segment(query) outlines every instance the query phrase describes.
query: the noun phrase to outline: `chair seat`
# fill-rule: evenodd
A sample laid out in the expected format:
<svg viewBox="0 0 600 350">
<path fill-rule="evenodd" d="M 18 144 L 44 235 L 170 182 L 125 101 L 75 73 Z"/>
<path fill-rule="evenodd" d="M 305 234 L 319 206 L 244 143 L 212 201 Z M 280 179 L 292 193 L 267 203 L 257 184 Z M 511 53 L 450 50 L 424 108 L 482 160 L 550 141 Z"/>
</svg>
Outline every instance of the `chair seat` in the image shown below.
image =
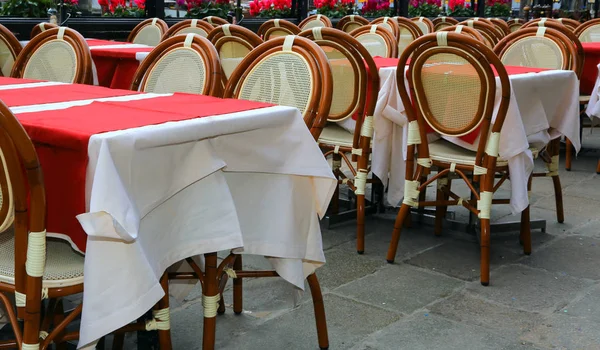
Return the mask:
<svg viewBox="0 0 600 350">
<path fill-rule="evenodd" d="M 334 124 L 330 124 L 323 128 L 318 141 L 321 143 L 331 145 L 338 145 L 341 147 L 347 147 L 352 148 L 354 135 L 341 127 Z"/>
<path fill-rule="evenodd" d="M 442 139 L 429 143 L 429 149 L 430 157 L 432 160 L 465 165 L 474 165 L 475 163 L 476 152 L 471 151 Z M 509 165 L 507 161 L 499 157 L 496 166 L 501 167 Z"/>
<path fill-rule="evenodd" d="M 46 264 L 43 279 L 43 288 L 54 288 L 78 285 L 83 283 L 84 267 L 84 256 L 78 253 L 72 249 L 69 243 L 58 239 L 47 238 Z M 12 229 L 0 234 L 0 282 L 14 284 L 14 234 Z"/>
<path fill-rule="evenodd" d="M 589 103 L 590 99 L 591 96 L 589 95 L 580 95 L 579 98 L 579 102 L 580 104 L 585 103 Z"/>
</svg>

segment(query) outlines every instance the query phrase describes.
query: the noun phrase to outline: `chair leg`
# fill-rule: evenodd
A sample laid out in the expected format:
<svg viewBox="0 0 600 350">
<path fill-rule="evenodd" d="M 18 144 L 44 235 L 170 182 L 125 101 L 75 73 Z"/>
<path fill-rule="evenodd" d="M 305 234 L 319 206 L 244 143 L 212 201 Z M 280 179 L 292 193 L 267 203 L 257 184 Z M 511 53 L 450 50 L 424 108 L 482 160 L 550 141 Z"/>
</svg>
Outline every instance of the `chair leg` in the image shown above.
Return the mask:
<svg viewBox="0 0 600 350">
<path fill-rule="evenodd" d="M 243 309 L 243 278 L 233 278 L 233 309 L 235 314 L 238 315 L 242 313 Z M 242 255 L 239 253 L 234 261 L 233 268 L 236 272 L 242 270 Z"/>
<path fill-rule="evenodd" d="M 388 250 L 386 259 L 389 264 L 394 262 L 398 246 L 402 227 L 406 219 L 406 217 L 410 215 L 410 206 L 403 203 L 396 218 L 392 235 L 392 238 Z"/>
<path fill-rule="evenodd" d="M 434 233 L 436 236 L 440 236 L 442 232 L 443 226 L 443 220 L 447 212 L 447 206 L 436 206 L 435 219 Z M 439 203 L 439 201 L 445 201 L 449 199 L 449 196 L 441 188 L 446 187 L 450 191 L 450 179 L 446 178 L 438 179 L 438 183 L 436 195 L 436 199 Z"/>
<path fill-rule="evenodd" d="M 65 317 L 64 312 L 63 303 L 62 299 L 58 299 L 56 303 L 54 314 L 53 321 L 55 327 L 63 321 Z M 62 339 L 66 333 L 66 329 L 64 329 L 56 335 L 54 339 L 55 345 L 55 350 L 66 350 L 68 345 L 64 342 L 62 342 Z"/>
<path fill-rule="evenodd" d="M 488 286 L 490 278 L 490 239 L 490 219 L 480 219 L 481 225 L 480 260 L 480 281 L 483 286 Z"/>
<path fill-rule="evenodd" d="M 328 332 L 327 327 L 325 311 L 323 299 L 320 286 L 317 277 L 314 273 L 306 277 L 310 288 L 313 301 L 318 340 L 319 346 L 321 350 L 324 350 L 329 348 Z"/>
<path fill-rule="evenodd" d="M 530 255 L 532 250 L 531 239 L 530 216 L 530 205 L 528 205 L 526 209 L 522 212 L 521 216 L 520 237 L 520 241 L 523 246 L 523 251 L 525 255 Z M 532 177 L 530 176 L 528 183 L 528 193 L 530 193 L 532 188 Z"/>
<path fill-rule="evenodd" d="M 556 207 L 557 215 L 557 220 L 560 224 L 564 222 L 564 214 L 562 193 L 562 189 L 558 172 L 558 166 L 559 157 L 558 159 L 560 144 L 560 139 L 556 139 L 550 142 L 549 148 L 549 152 L 552 157 L 552 162 L 554 162 L 550 165 L 550 169 L 555 171 L 554 175 L 551 176 L 553 181 L 555 196 Z M 553 164 L 555 161 L 558 164 Z"/>
<path fill-rule="evenodd" d="M 205 265 L 203 299 L 204 313 L 203 336 L 203 350 L 214 350 L 215 346 L 216 316 L 217 302 L 214 298 L 219 294 L 217 278 L 217 253 L 207 253 L 205 256 Z"/>
<path fill-rule="evenodd" d="M 365 195 L 360 193 L 357 197 L 357 254 L 363 254 L 365 249 L 365 221 Z"/>
<path fill-rule="evenodd" d="M 597 164 L 596 173 L 599 174 L 600 174 L 600 159 L 599 159 Z"/>
<path fill-rule="evenodd" d="M 573 147 L 571 141 L 567 138 L 565 138 L 566 140 L 565 159 L 565 169 L 570 172 L 571 168 L 572 157 Z"/>
<path fill-rule="evenodd" d="M 125 333 L 116 333 L 113 335 L 113 339 L 112 350 L 122 350 L 124 346 L 124 341 Z"/>
<path fill-rule="evenodd" d="M 169 309 L 169 287 L 168 274 L 165 272 L 161 278 L 160 282 L 165 294 L 158 303 L 157 307 L 159 310 L 164 309 Z M 158 330 L 158 334 L 160 347 L 161 350 L 172 350 L 171 334 L 170 329 L 166 330 Z"/>
</svg>

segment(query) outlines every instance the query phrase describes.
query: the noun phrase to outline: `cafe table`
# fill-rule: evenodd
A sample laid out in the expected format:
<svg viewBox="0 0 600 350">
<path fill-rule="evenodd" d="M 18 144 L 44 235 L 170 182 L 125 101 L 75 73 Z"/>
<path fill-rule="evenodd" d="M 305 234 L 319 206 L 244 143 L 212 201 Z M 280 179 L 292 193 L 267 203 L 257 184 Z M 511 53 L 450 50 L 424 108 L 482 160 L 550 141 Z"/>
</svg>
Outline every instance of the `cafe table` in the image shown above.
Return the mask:
<svg viewBox="0 0 600 350">
<path fill-rule="evenodd" d="M 337 182 L 297 109 L 241 100 L 229 100 L 190 94 L 150 94 L 93 86 L 44 82 L 0 77 L 0 98 L 16 115 L 35 145 L 45 177 L 48 235 L 68 240 L 75 249 L 85 254 L 83 308 L 81 318 L 79 347 L 91 347 L 100 338 L 140 317 L 165 294 L 158 280 L 168 267 L 188 257 L 207 254 L 216 258 L 215 252 L 233 249 L 236 253 L 266 256 L 280 276 L 298 288 L 303 290 L 305 278 L 325 262 L 318 216 L 324 215 Z"/>
</svg>

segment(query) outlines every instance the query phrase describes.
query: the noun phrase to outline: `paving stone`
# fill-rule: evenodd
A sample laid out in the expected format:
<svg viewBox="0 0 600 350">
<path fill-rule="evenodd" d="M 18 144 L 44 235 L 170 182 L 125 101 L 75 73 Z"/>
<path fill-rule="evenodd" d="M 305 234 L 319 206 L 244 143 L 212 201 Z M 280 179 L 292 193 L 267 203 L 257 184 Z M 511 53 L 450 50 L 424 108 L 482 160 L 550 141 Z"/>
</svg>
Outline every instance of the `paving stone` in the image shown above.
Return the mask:
<svg viewBox="0 0 600 350">
<path fill-rule="evenodd" d="M 399 349 L 422 350 L 440 349 L 449 350 L 509 350 L 536 349 L 530 344 L 523 344 L 511 338 L 507 338 L 496 335 L 480 327 L 458 323 L 433 314 L 423 314 L 419 313 L 409 318 L 401 320 L 370 336 L 364 341 L 351 349 L 358 350 L 395 350 Z"/>
<path fill-rule="evenodd" d="M 586 222 L 593 218 L 597 218 L 598 212 L 598 208 L 600 205 L 600 201 L 567 195 L 563 193 L 563 205 L 565 217 L 565 222 L 573 223 L 574 222 L 570 220 L 571 216 L 577 217 L 578 216 L 587 218 Z M 554 196 L 548 196 L 535 203 L 535 207 L 552 210 L 556 210 L 555 200 Z M 579 222 L 580 225 L 583 222 Z"/>
<path fill-rule="evenodd" d="M 548 318 L 544 323 L 537 326 L 530 332 L 524 335 L 521 339 L 526 342 L 530 342 L 542 347 L 550 349 L 567 350 L 575 349 L 590 350 L 595 350 L 600 349 L 600 334 L 598 331 L 600 324 L 583 319 L 569 316 L 564 314 L 555 314 Z"/>
<path fill-rule="evenodd" d="M 567 305 L 563 309 L 556 311 L 566 313 L 570 316 L 574 316 L 584 318 L 600 324 L 600 286 L 596 286 L 586 294 L 580 298 Z"/>
<path fill-rule="evenodd" d="M 581 226 L 580 226 L 575 229 L 574 229 L 572 233 L 585 236 L 592 237 L 600 238 L 600 220 L 591 220 Z"/>
<path fill-rule="evenodd" d="M 384 259 L 379 260 L 367 259 L 353 251 L 345 251 L 335 248 L 325 252 L 326 260 L 326 264 L 317 270 L 317 274 L 321 285 L 323 287 L 332 289 L 361 277 L 365 276 L 374 272 L 383 265 L 387 264 Z"/>
<path fill-rule="evenodd" d="M 423 307 L 440 298 L 446 297 L 451 294 L 457 289 L 462 287 L 465 283 L 442 275 L 431 273 L 402 263 L 395 265 L 389 265 L 366 277 L 335 289 L 333 292 L 370 304 L 384 308 L 409 314 L 418 309 Z"/>
<path fill-rule="evenodd" d="M 323 249 L 327 250 L 347 242 L 356 242 L 356 233 L 357 231 L 356 220 L 350 220 L 350 221 L 340 224 L 335 225 L 330 228 L 326 228 L 323 224 L 321 228 L 323 241 Z M 373 224 L 370 220 L 366 220 L 365 225 L 366 229 L 369 229 Z"/>
<path fill-rule="evenodd" d="M 491 272 L 490 286 L 484 287 L 478 282 L 472 282 L 466 287 L 469 291 L 486 299 L 506 305 L 524 310 L 538 312 L 551 312 L 569 303 L 579 291 L 591 285 L 591 281 L 563 275 L 559 273 L 550 272 L 521 265 L 507 265 Z"/>
<path fill-rule="evenodd" d="M 438 314 L 461 323 L 466 323 L 479 326 L 506 337 L 515 339 L 523 334 L 532 330 L 535 326 L 543 321 L 543 316 L 541 314 L 528 312 L 511 308 L 486 301 L 479 298 L 468 292 L 453 295 L 447 299 L 443 300 L 428 307 L 431 313 Z"/>
<path fill-rule="evenodd" d="M 553 242 L 544 248 L 534 253 L 527 259 L 525 263 L 531 266 L 541 268 L 560 273 L 562 275 L 566 275 L 583 278 L 596 279 L 600 279 L 600 270 L 598 267 L 600 264 L 600 240 L 586 237 L 570 236 Z"/>
<path fill-rule="evenodd" d="M 563 192 L 564 194 L 577 197 L 590 199 L 596 201 L 600 201 L 600 186 L 597 184 L 600 183 L 600 178 L 594 174 L 589 178 L 582 181 L 576 185 L 568 186 Z"/>
<path fill-rule="evenodd" d="M 217 349 L 278 349 L 295 350 L 318 349 L 318 345 L 314 317 L 314 312 L 311 303 L 305 303 L 297 309 L 252 329 L 238 333 L 219 343 Z M 329 294 L 324 296 L 330 346 L 330 349 L 348 349 L 351 345 L 355 344 L 370 334 L 396 321 L 401 317 L 399 314 L 380 309 L 341 297 Z"/>
</svg>

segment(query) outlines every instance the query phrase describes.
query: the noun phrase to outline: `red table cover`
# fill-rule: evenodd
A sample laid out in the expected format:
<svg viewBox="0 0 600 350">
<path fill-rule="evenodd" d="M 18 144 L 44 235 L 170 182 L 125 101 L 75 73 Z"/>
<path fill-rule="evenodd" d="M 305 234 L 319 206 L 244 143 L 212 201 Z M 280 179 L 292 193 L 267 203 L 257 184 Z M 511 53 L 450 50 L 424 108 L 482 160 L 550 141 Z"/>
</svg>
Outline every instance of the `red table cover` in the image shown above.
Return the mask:
<svg viewBox="0 0 600 350">
<path fill-rule="evenodd" d="M 30 83 L 41 82 L 37 80 L 26 79 L 7 77 L 0 77 L 0 86 L 6 85 Z"/>
<path fill-rule="evenodd" d="M 600 42 L 594 42 L 590 43 L 582 43 L 585 55 L 584 58 L 584 65 L 580 85 L 580 93 L 585 95 L 589 95 L 591 94 L 597 78 L 598 76 L 598 69 L 597 67 L 600 62 Z"/>
<path fill-rule="evenodd" d="M 216 115 L 267 107 L 272 105 L 263 103 L 240 100 L 221 99 L 212 97 L 186 94 L 175 94 L 171 96 L 124 102 L 95 102 L 88 105 L 66 109 L 19 114 L 17 116 L 35 145 L 44 173 L 47 203 L 47 232 L 67 234 L 80 251 L 85 252 L 87 237 L 76 218 L 77 215 L 85 212 L 85 183 L 88 158 L 88 144 L 90 136 L 100 133 Z"/>
</svg>

